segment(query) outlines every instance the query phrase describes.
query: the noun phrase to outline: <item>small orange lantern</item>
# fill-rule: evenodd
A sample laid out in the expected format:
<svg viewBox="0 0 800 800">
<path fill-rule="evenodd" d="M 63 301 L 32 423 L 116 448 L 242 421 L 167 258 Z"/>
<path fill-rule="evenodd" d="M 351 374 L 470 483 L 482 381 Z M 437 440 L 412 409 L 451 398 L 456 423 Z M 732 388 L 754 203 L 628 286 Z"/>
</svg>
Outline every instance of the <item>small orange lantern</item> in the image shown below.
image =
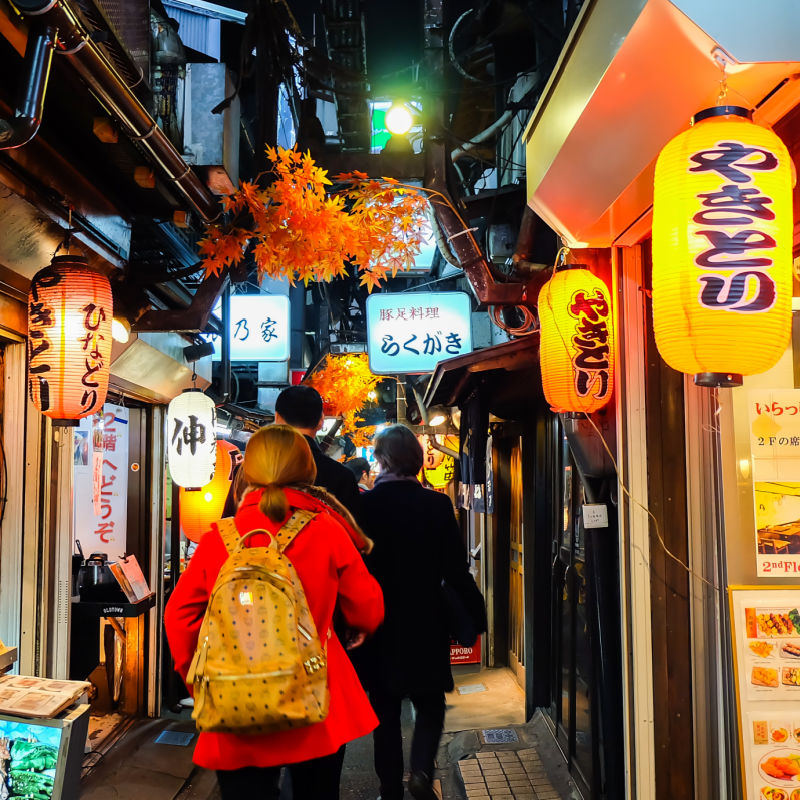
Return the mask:
<svg viewBox="0 0 800 800">
<path fill-rule="evenodd" d="M 31 281 L 28 303 L 28 388 L 30 398 L 40 412 L 52 419 L 54 424 L 77 425 L 77 420 L 102 409 L 108 385 L 112 341 L 111 330 L 113 315 L 111 286 L 106 277 L 90 268 L 84 257 L 72 255 L 55 256 L 50 265 L 36 274 Z"/>
<path fill-rule="evenodd" d="M 210 528 L 211 524 L 221 518 L 233 477 L 233 468 L 241 459 L 240 451 L 234 444 L 219 439 L 216 443 L 216 465 L 213 479 L 207 485 L 195 490 L 180 489 L 180 525 L 186 537 L 192 541 L 198 542 L 203 534 Z"/>
<path fill-rule="evenodd" d="M 553 411 L 561 413 L 577 412 L 592 413 L 605 405 L 611 397 L 614 380 L 614 332 L 610 294 L 604 282 L 588 270 L 585 265 L 573 264 L 559 269 L 540 291 L 538 302 L 540 325 L 540 361 L 544 394 Z"/>
<path fill-rule="evenodd" d="M 733 106 L 718 106 L 696 114 L 693 126 L 670 141 L 662 151 L 656 164 L 653 215 L 653 318 L 656 343 L 661 356 L 673 369 L 695 375 L 695 384 L 707 386 L 734 386 L 742 384 L 742 376 L 763 372 L 775 364 L 787 347 L 791 333 L 792 258 L 792 164 L 786 147 L 774 133 L 751 122 L 749 110 Z"/>
</svg>

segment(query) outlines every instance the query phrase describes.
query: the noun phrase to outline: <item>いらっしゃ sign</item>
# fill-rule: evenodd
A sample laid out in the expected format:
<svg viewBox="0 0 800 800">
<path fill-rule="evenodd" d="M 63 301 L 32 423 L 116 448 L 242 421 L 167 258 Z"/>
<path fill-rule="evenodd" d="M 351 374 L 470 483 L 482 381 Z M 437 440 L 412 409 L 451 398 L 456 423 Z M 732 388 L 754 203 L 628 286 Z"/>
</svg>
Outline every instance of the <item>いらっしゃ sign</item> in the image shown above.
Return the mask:
<svg viewBox="0 0 800 800">
<path fill-rule="evenodd" d="M 472 348 L 470 297 L 464 292 L 420 292 L 416 293 L 380 293 L 369 295 L 366 305 L 367 325 L 367 347 L 371 372 L 377 374 L 415 374 L 432 372 L 440 361 L 471 352 Z"/>
</svg>

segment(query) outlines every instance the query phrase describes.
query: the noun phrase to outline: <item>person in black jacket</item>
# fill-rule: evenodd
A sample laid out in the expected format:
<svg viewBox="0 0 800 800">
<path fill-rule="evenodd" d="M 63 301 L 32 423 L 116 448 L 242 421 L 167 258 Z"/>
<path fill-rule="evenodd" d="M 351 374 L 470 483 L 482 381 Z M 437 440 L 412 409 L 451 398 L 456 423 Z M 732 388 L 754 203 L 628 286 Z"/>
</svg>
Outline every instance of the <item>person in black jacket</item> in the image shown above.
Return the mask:
<svg viewBox="0 0 800 800">
<path fill-rule="evenodd" d="M 423 465 L 423 451 L 414 434 L 404 425 L 393 425 L 374 437 L 374 454 L 381 471 L 372 490 L 362 495 L 363 529 L 374 541 L 374 548 L 366 562 L 385 594 L 385 622 L 364 646 L 370 661 L 364 675 L 372 704 L 381 722 L 373 734 L 375 769 L 380 782 L 381 800 L 400 800 L 403 796 L 403 758 L 400 716 L 403 697 L 409 697 L 415 706 L 416 720 L 411 749 L 409 792 L 419 800 L 438 800 L 432 785 L 435 758 L 444 724 L 445 693 L 454 687 L 450 664 L 450 639 L 448 629 L 448 615 L 442 592 L 442 580 L 457 592 L 478 593 L 469 571 L 466 553 L 450 499 L 446 495 L 424 488 L 415 477 Z"/>
<path fill-rule="evenodd" d="M 337 498 L 360 524 L 361 507 L 358 486 L 353 473 L 335 460 L 323 454 L 314 437 L 324 423 L 323 402 L 318 392 L 310 386 L 296 384 L 281 391 L 277 398 L 275 408 L 275 422 L 287 424 L 293 427 L 305 436 L 310 446 L 317 469 L 316 484 L 326 489 Z"/>
</svg>

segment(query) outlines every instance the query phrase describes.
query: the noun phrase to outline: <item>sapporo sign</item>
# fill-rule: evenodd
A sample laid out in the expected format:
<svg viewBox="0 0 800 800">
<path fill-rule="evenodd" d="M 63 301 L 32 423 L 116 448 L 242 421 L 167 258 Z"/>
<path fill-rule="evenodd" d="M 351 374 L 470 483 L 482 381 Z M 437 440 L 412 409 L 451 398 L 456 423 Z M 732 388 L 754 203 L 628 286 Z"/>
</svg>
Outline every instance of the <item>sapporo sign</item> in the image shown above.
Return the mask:
<svg viewBox="0 0 800 800">
<path fill-rule="evenodd" d="M 432 372 L 440 361 L 471 352 L 472 348 L 470 297 L 464 292 L 416 292 L 412 293 L 377 293 L 369 296 L 366 305 L 367 327 L 367 345 L 370 369 L 374 374 L 414 374 Z"/>
</svg>

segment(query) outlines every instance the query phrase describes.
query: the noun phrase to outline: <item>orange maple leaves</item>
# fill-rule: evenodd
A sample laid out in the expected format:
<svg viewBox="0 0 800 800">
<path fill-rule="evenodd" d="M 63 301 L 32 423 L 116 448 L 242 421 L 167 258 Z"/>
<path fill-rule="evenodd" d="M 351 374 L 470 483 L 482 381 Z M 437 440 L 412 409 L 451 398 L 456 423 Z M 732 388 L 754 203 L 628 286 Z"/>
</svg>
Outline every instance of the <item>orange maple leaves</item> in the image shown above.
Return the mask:
<svg viewBox="0 0 800 800">
<path fill-rule="evenodd" d="M 249 251 L 257 267 L 259 277 L 287 278 L 291 281 L 327 281 L 347 273 L 348 265 L 355 265 L 361 274 L 360 282 L 371 290 L 389 275 L 413 266 L 424 236 L 428 203 L 423 191 L 390 178 L 372 179 L 358 171 L 335 176 L 340 189 L 332 194 L 325 189 L 332 186 L 326 171 L 316 166 L 310 155 L 287 149 L 267 147 L 266 152 L 272 168 L 267 172 L 274 180 L 264 188 L 256 182 L 242 182 L 237 192 L 222 199 L 223 222 L 210 225 L 198 247 L 207 275 L 218 274 L 222 269 L 237 265 Z"/>
<path fill-rule="evenodd" d="M 324 401 L 326 414 L 343 418 L 342 432 L 357 437 L 362 429 L 357 426 L 360 412 L 371 399 L 370 395 L 383 378 L 372 373 L 369 368 L 368 357 L 364 352 L 355 354 L 327 355 L 322 364 L 305 382 L 319 392 Z"/>
</svg>

